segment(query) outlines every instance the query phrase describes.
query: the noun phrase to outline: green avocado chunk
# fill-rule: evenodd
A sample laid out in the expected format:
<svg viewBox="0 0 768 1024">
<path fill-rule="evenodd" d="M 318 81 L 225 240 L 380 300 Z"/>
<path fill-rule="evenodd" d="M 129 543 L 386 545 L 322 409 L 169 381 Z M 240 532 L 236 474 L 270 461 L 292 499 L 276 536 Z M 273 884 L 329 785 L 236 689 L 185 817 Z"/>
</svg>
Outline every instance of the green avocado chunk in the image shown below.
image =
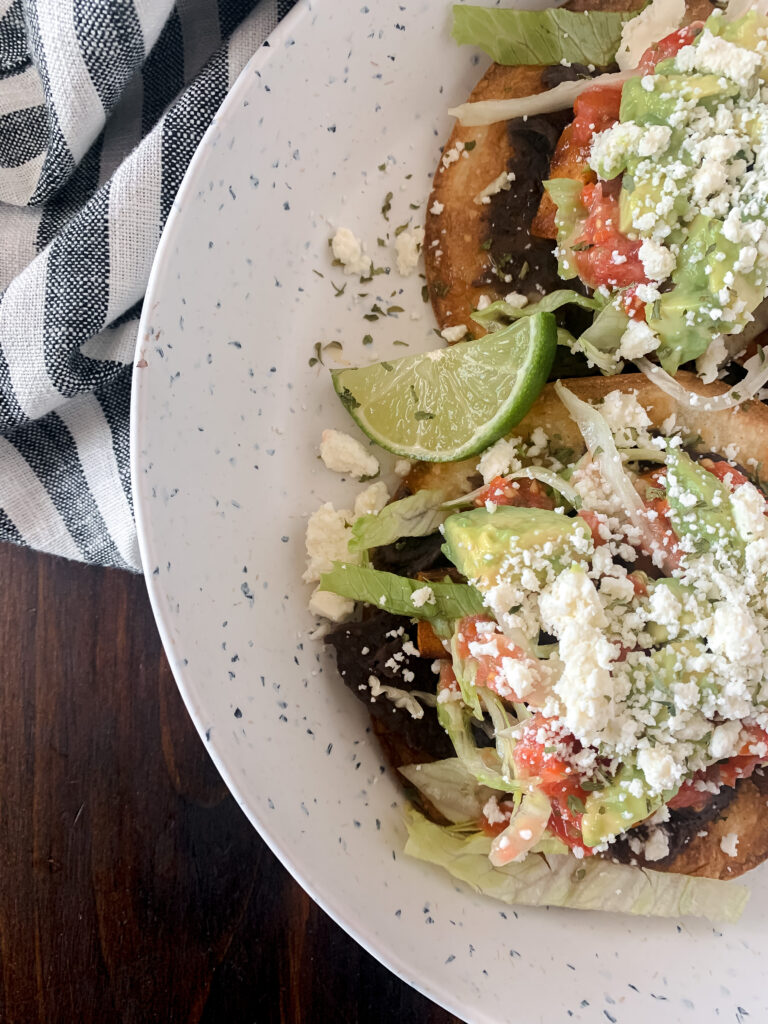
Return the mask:
<svg viewBox="0 0 768 1024">
<path fill-rule="evenodd" d="M 753 309 L 762 301 L 763 291 L 757 280 L 757 270 L 744 273 L 733 272 L 740 256 L 740 247 L 724 238 L 722 222 L 700 214 L 691 223 L 688 235 L 682 247 L 672 279 L 675 287 L 661 295 L 657 302 L 646 304 L 646 319 L 661 339 L 658 354 L 662 366 L 670 373 L 675 373 L 681 363 L 696 358 L 706 350 L 711 340 L 713 322 L 711 312 L 720 308 L 720 293 L 729 280 L 745 303 L 745 309 Z M 638 188 L 621 199 L 622 221 L 626 215 L 630 224 L 636 210 L 641 213 L 656 200 Z M 740 314 L 734 322 L 724 318 L 719 321 L 721 331 L 728 333 L 744 318 Z"/>
<path fill-rule="evenodd" d="M 590 793 L 585 802 L 585 810 L 581 824 L 584 843 L 588 848 L 600 844 L 610 837 L 621 834 L 645 819 L 662 805 L 663 795 L 650 796 L 642 773 L 635 767 L 623 765 L 615 777 L 604 789 Z M 639 782 L 642 789 L 640 795 L 634 795 L 627 787 L 631 786 L 637 792 Z"/>
<path fill-rule="evenodd" d="M 579 517 L 570 517 L 548 510 L 500 505 L 494 512 L 483 507 L 449 517 L 444 524 L 444 552 L 464 576 L 473 581 L 479 590 L 486 591 L 501 583 L 520 584 L 522 573 L 527 569 L 533 571 L 540 584 L 592 550 L 590 531 L 586 523 Z"/>
<path fill-rule="evenodd" d="M 633 121 L 642 125 L 668 125 L 672 115 L 679 106 L 680 97 L 687 101 L 695 100 L 700 106 L 715 107 L 739 92 L 738 86 L 719 76 L 712 74 L 698 75 L 660 74 L 659 69 L 665 70 L 664 63 L 657 66 L 652 92 L 642 86 L 642 77 L 630 78 L 622 88 L 620 111 L 620 122 Z"/>
<path fill-rule="evenodd" d="M 723 553 L 738 554 L 743 550 L 743 541 L 737 529 L 731 508 L 729 488 L 712 473 L 702 467 L 683 451 L 679 449 L 669 449 L 667 456 L 667 485 L 666 492 L 671 512 L 671 525 L 680 538 L 686 538 L 697 554 L 702 554 L 715 549 Z"/>
</svg>

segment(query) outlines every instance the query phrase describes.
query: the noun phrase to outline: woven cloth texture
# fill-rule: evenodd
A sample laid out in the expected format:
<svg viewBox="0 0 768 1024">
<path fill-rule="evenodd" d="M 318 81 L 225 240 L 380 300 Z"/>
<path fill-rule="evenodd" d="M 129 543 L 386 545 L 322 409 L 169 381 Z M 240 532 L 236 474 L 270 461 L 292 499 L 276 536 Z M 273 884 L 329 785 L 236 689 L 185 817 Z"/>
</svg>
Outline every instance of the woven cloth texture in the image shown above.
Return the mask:
<svg viewBox="0 0 768 1024">
<path fill-rule="evenodd" d="M 132 363 L 143 297 L 160 235 L 186 168 L 201 138 L 242 68 L 295 0 L 24 0 L 0 0 L 0 451 L 0 539 L 90 563 L 140 570 L 129 470 L 129 416 Z"/>
</svg>

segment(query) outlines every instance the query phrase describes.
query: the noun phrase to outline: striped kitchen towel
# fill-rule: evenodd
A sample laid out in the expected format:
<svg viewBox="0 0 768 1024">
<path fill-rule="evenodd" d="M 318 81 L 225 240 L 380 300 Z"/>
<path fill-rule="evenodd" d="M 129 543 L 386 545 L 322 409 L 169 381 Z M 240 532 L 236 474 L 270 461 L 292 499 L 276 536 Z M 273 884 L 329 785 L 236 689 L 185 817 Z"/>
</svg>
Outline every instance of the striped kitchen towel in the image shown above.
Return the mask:
<svg viewBox="0 0 768 1024">
<path fill-rule="evenodd" d="M 82 561 L 136 570 L 140 568 L 129 475 L 129 412 L 132 362 L 143 295 L 160 234 L 192 153 L 243 65 L 296 0 L 27 0 L 0 0 L 0 485 L 0 538 Z"/>
</svg>

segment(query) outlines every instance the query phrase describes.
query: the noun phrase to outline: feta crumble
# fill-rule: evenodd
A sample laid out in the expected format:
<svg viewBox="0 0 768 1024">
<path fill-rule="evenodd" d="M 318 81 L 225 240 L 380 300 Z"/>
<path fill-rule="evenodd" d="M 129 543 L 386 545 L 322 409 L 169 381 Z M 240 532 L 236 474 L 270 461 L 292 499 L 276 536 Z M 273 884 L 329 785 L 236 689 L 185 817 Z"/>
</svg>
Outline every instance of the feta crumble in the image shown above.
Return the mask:
<svg viewBox="0 0 768 1024">
<path fill-rule="evenodd" d="M 339 227 L 331 240 L 331 247 L 334 259 L 339 260 L 345 274 L 366 277 L 371 273 L 372 261 L 365 251 L 365 246 L 349 228 Z"/>
<path fill-rule="evenodd" d="M 411 230 L 405 230 L 395 237 L 396 266 L 399 274 L 403 277 L 408 277 L 412 275 L 418 265 L 419 258 L 423 245 L 425 233 L 423 227 L 415 227 Z"/>
<path fill-rule="evenodd" d="M 734 859 L 738 854 L 739 837 L 737 833 L 732 832 L 725 835 L 721 838 L 720 845 L 721 850 L 728 856 Z"/>
<path fill-rule="evenodd" d="M 327 468 L 335 472 L 346 474 L 359 478 L 376 476 L 380 470 L 379 462 L 375 456 L 358 440 L 343 432 L 333 429 L 327 429 L 323 431 L 320 446 L 320 457 Z"/>
<path fill-rule="evenodd" d="M 442 338 L 447 342 L 451 344 L 461 341 L 465 337 L 468 332 L 466 325 L 461 324 L 459 325 L 449 326 L 440 332 Z"/>
<path fill-rule="evenodd" d="M 415 608 L 420 608 L 428 604 L 435 604 L 436 600 L 435 594 L 430 586 L 426 585 L 425 586 L 412 592 L 411 597 L 411 601 Z"/>
<path fill-rule="evenodd" d="M 632 360 L 648 354 L 656 349 L 659 343 L 659 338 L 648 324 L 641 320 L 631 319 L 621 338 L 618 353 L 620 358 Z"/>
</svg>

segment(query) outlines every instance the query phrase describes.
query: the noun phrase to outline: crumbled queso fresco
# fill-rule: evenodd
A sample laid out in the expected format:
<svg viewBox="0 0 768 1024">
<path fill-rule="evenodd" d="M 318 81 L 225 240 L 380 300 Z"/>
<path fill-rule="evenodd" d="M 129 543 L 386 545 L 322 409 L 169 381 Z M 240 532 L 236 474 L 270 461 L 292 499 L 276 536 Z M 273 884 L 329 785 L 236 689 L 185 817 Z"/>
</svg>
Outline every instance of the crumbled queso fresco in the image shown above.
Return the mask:
<svg viewBox="0 0 768 1024">
<path fill-rule="evenodd" d="M 645 287 L 644 302 L 661 304 L 648 318 L 652 327 L 633 327 L 631 336 L 625 336 L 621 354 L 631 359 L 657 348 L 667 310 L 680 315 L 688 327 L 716 324 L 723 334 L 740 333 L 753 318 L 751 313 L 768 293 L 768 29 L 746 19 L 744 46 L 714 33 L 731 30 L 716 16 L 694 41 L 640 80 L 640 88 L 647 98 L 640 121 L 626 119 L 594 137 L 589 163 L 601 179 L 612 179 L 624 172 L 621 200 L 622 230 L 643 241 L 639 254 L 650 285 Z M 688 286 L 692 264 L 697 261 L 708 282 L 683 308 L 668 306 L 665 285 Z M 626 86 L 621 108 L 624 116 L 627 87 L 638 89 L 634 81 Z"/>
</svg>

